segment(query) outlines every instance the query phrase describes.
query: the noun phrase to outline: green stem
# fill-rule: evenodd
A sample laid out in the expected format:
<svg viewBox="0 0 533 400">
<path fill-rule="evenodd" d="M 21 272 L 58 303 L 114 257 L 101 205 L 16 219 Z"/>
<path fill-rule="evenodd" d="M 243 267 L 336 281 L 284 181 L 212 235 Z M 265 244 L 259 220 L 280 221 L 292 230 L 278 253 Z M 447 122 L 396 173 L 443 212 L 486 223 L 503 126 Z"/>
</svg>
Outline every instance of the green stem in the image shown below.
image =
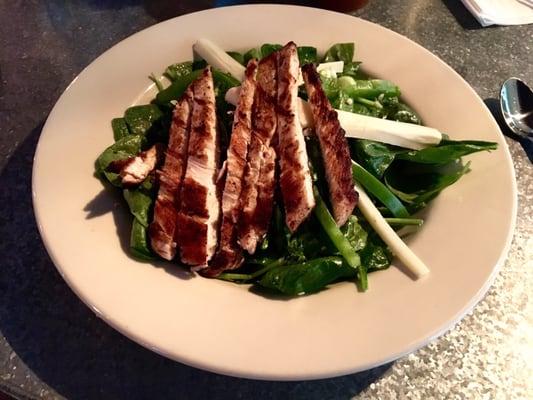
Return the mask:
<svg viewBox="0 0 533 400">
<path fill-rule="evenodd" d="M 405 207 L 397 197 L 386 186 L 370 173 L 367 171 L 360 165 L 353 161 L 352 162 L 352 174 L 355 181 L 359 183 L 370 193 L 389 209 L 394 216 L 398 218 L 409 218 L 409 213 Z"/>
<path fill-rule="evenodd" d="M 217 277 L 218 279 L 234 281 L 250 281 L 262 275 L 267 272 L 271 269 L 277 267 L 281 265 L 285 262 L 285 258 L 280 258 L 266 265 L 262 268 L 258 270 L 251 274 L 227 273 L 222 273 Z"/>
<path fill-rule="evenodd" d="M 423 219 L 415 218 L 385 218 L 385 222 L 386 220 L 389 225 L 411 225 L 420 226 L 424 223 Z"/>
<path fill-rule="evenodd" d="M 354 101 L 364 105 L 370 107 L 378 109 L 382 109 L 383 107 L 379 101 L 374 101 L 370 100 L 360 97 L 354 97 L 353 99 Z"/>
<path fill-rule="evenodd" d="M 316 201 L 316 206 L 314 209 L 314 213 L 326 233 L 331 240 L 333 244 L 346 261 L 351 267 L 356 268 L 360 266 L 360 258 L 349 242 L 344 236 L 339 228 L 336 224 L 334 219 L 327 208 L 316 187 L 313 188 Z"/>
</svg>

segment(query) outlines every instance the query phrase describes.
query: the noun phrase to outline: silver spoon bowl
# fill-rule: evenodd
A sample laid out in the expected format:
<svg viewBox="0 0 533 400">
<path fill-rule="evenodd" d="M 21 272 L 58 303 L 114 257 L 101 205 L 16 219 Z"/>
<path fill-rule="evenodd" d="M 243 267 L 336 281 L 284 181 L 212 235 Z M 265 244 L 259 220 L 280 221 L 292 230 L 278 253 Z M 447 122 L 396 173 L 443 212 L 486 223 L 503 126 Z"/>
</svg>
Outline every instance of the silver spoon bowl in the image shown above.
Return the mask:
<svg viewBox="0 0 533 400">
<path fill-rule="evenodd" d="M 521 80 L 513 77 L 505 81 L 502 86 L 500 93 L 500 105 L 503 117 L 507 125 L 513 133 L 520 136 L 520 141 L 530 159 L 533 163 L 533 92 L 529 86 Z"/>
</svg>

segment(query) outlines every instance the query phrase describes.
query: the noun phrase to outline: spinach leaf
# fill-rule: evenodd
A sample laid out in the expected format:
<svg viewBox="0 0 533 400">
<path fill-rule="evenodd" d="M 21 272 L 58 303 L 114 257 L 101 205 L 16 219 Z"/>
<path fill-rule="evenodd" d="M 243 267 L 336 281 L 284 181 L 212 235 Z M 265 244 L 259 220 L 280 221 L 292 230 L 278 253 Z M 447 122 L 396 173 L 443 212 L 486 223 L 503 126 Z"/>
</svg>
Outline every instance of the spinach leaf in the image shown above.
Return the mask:
<svg viewBox="0 0 533 400">
<path fill-rule="evenodd" d="M 253 48 L 249 50 L 244 54 L 244 63 L 246 64 L 253 58 L 259 60 L 262 58 L 260 50 L 256 48 Z"/>
<path fill-rule="evenodd" d="M 149 224 L 151 208 L 153 203 L 155 194 L 154 190 L 154 186 L 149 176 L 139 187 L 132 189 L 123 189 L 123 195 L 133 216 L 137 219 L 140 224 L 147 228 Z"/>
<path fill-rule="evenodd" d="M 193 63 L 190 61 L 186 61 L 188 62 L 176 63 L 171 65 L 166 68 L 164 74 L 169 80 L 174 81 L 188 75 L 192 73 L 193 69 L 192 67 Z"/>
<path fill-rule="evenodd" d="M 360 68 L 361 62 L 345 62 L 343 68 L 343 70 L 341 76 L 347 76 L 351 77 L 355 79 L 363 79 L 366 77 L 361 73 Z"/>
<path fill-rule="evenodd" d="M 341 227 L 341 231 L 345 237 L 350 243 L 353 248 L 357 252 L 361 250 L 366 246 L 368 234 L 358 222 L 358 218 L 354 215 L 351 215 L 348 219 L 346 223 Z"/>
<path fill-rule="evenodd" d="M 339 110 L 351 112 L 355 112 L 354 110 L 354 106 L 356 105 L 353 100 L 345 91 L 341 90 L 340 90 L 337 97 L 333 100 L 332 105 L 334 108 Z M 362 106 L 363 107 L 366 109 L 366 107 Z"/>
<path fill-rule="evenodd" d="M 424 205 L 439 194 L 443 189 L 456 182 L 460 177 L 469 172 L 469 162 L 464 166 L 459 163 L 449 164 L 445 168 L 441 169 L 435 166 L 430 166 L 421 169 L 421 165 L 405 161 L 395 162 L 394 168 L 389 168 L 386 172 L 384 176 L 385 183 L 390 190 L 405 203 L 417 205 Z"/>
<path fill-rule="evenodd" d="M 121 186 L 121 181 L 117 173 L 106 171 L 107 167 L 114 161 L 127 159 L 136 155 L 140 152 L 145 141 L 144 136 L 138 135 L 128 135 L 107 148 L 97 159 L 95 163 L 95 169 L 97 174 L 106 178 L 112 184 L 116 186 Z"/>
<path fill-rule="evenodd" d="M 352 139 L 350 143 L 355 160 L 367 170 L 380 179 L 394 160 L 397 153 L 402 152 L 407 150 L 377 142 L 363 139 Z"/>
<path fill-rule="evenodd" d="M 145 135 L 148 131 L 163 115 L 162 111 L 154 104 L 134 106 L 127 109 L 124 115 L 124 119 L 130 131 L 134 135 Z"/>
<path fill-rule="evenodd" d="M 130 250 L 132 255 L 137 258 L 143 260 L 147 260 L 147 261 L 155 259 L 149 245 L 148 240 L 147 228 L 140 223 L 135 217 L 132 224 L 130 239 Z"/>
<path fill-rule="evenodd" d="M 319 224 L 315 218 L 311 217 L 301 225 L 297 231 L 292 234 L 285 228 L 286 245 L 285 247 L 290 262 L 302 262 L 309 259 L 312 259 L 331 252 L 328 246 L 329 244 L 329 239 L 323 234 Z"/>
<path fill-rule="evenodd" d="M 206 61 L 202 59 L 197 59 L 192 61 L 192 72 L 205 69 L 207 66 L 208 65 Z"/>
<path fill-rule="evenodd" d="M 366 246 L 360 253 L 361 261 L 368 273 L 380 270 L 387 269 L 391 265 L 392 255 L 386 246 L 376 234 L 373 232 L 369 236 Z"/>
<path fill-rule="evenodd" d="M 314 63 L 318 62 L 317 50 L 315 47 L 305 46 L 301 46 L 297 48 L 297 49 L 300 65 L 304 65 L 310 63 Z"/>
<path fill-rule="evenodd" d="M 497 148 L 497 144 L 493 142 L 473 141 L 458 141 L 444 140 L 435 147 L 428 147 L 424 149 L 416 151 L 409 151 L 397 154 L 397 159 L 426 164 L 434 164 L 443 165 L 454 161 L 463 156 L 477 152 L 494 150 Z"/>
<path fill-rule="evenodd" d="M 163 90 L 159 92 L 154 100 L 156 104 L 165 106 L 169 106 L 169 104 L 172 100 L 176 100 L 180 98 L 187 88 L 200 74 L 202 70 L 195 70 L 189 74 L 181 76 L 175 79 L 170 86 Z"/>
<path fill-rule="evenodd" d="M 283 46 L 279 44 L 272 44 L 266 43 L 261 46 L 261 54 L 262 58 L 264 58 L 268 56 L 274 52 L 280 50 Z"/>
<path fill-rule="evenodd" d="M 227 54 L 233 58 L 235 60 L 241 64 L 241 65 L 246 66 L 245 60 L 243 54 L 242 54 L 238 52 L 230 51 L 228 51 Z"/>
<path fill-rule="evenodd" d="M 324 55 L 323 62 L 342 61 L 346 63 L 352 62 L 354 55 L 354 43 L 337 43 L 330 47 Z"/>
<path fill-rule="evenodd" d="M 113 132 L 114 140 L 117 141 L 129 135 L 130 133 L 128 127 L 124 118 L 114 118 L 111 122 Z"/>
<path fill-rule="evenodd" d="M 284 265 L 269 270 L 258 282 L 260 286 L 274 290 L 289 295 L 297 295 L 314 293 L 320 291 L 329 284 L 342 278 L 354 278 L 356 274 L 356 270 L 345 264 L 341 257 L 326 257 L 311 260 L 303 263 L 291 265 Z"/>
<path fill-rule="evenodd" d="M 333 103 L 335 102 L 337 97 L 338 97 L 340 88 L 339 87 L 337 78 L 333 77 L 325 76 L 327 75 L 320 74 L 321 84 L 322 82 L 322 87 L 326 95 L 332 104 Z"/>
</svg>

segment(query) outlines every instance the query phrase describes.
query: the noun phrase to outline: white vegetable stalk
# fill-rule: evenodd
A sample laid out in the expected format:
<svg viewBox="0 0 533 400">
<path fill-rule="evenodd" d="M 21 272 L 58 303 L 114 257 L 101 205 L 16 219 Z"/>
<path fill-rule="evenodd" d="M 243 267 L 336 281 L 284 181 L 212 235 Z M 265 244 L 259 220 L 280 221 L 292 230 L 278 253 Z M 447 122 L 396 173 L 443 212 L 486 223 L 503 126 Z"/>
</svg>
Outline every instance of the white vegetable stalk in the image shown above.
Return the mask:
<svg viewBox="0 0 533 400">
<path fill-rule="evenodd" d="M 222 49 L 208 39 L 199 39 L 193 46 L 193 50 L 207 62 L 211 66 L 224 72 L 228 73 L 240 81 L 243 80 L 245 72 L 245 67 L 231 57 Z"/>
<path fill-rule="evenodd" d="M 430 272 L 426 265 L 416 255 L 402 240 L 386 221 L 367 195 L 359 185 L 355 184 L 356 189 L 359 194 L 358 206 L 365 218 L 380 237 L 387 245 L 393 253 L 414 276 L 417 280 Z"/>
<path fill-rule="evenodd" d="M 442 139 L 442 134 L 436 129 L 413 124 L 394 121 L 357 114 L 340 110 L 336 110 L 338 114 L 339 121 L 341 125 L 346 132 L 347 137 L 372 140 L 416 150 L 440 143 Z M 299 118 L 303 128 L 313 127 L 314 123 L 310 107 L 306 101 L 299 99 Z M 235 87 L 228 90 L 225 97 L 227 102 L 236 106 L 239 96 L 239 88 Z"/>
</svg>

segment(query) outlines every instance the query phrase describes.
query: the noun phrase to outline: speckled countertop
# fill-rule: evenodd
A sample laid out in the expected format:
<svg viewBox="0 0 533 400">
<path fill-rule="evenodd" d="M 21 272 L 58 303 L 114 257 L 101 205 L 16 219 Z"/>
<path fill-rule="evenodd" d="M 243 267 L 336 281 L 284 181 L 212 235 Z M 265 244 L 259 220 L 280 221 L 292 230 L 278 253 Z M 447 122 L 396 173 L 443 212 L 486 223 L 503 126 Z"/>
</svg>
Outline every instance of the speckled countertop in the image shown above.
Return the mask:
<svg viewBox="0 0 533 400">
<path fill-rule="evenodd" d="M 32 158 L 43 123 L 57 98 L 75 76 L 98 55 L 125 37 L 158 21 L 189 12 L 231 2 L 223 1 L 62 0 L 32 1 L 0 1 L 0 315 L 0 388 L 18 398 L 73 399 L 209 398 L 378 399 L 533 399 L 533 303 L 530 299 L 533 291 L 533 168 L 517 142 L 507 139 L 516 170 L 519 198 L 517 226 L 508 259 L 487 295 L 472 312 L 447 334 L 413 354 L 390 364 L 350 376 L 309 382 L 264 382 L 230 378 L 193 369 L 163 358 L 133 343 L 109 327 L 80 302 L 58 275 L 40 240 L 32 212 L 30 187 Z M 370 0 L 369 5 L 356 14 L 407 36 L 435 53 L 461 74 L 490 107 L 494 106 L 500 84 L 509 76 L 518 76 L 533 84 L 533 26 L 480 28 L 458 0 Z"/>
</svg>

